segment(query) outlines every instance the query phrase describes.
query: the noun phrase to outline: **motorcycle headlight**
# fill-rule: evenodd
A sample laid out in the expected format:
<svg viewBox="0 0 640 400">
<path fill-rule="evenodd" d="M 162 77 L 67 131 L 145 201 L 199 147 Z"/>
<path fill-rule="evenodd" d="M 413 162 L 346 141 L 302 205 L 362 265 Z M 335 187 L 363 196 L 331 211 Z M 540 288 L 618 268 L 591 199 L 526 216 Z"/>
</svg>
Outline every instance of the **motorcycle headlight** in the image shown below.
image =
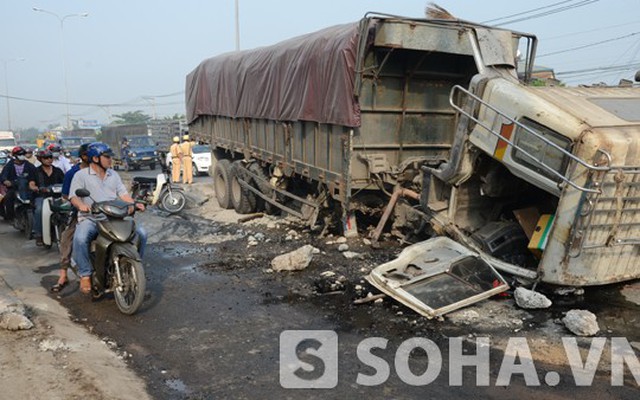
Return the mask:
<svg viewBox="0 0 640 400">
<path fill-rule="evenodd" d="M 138 155 L 134 152 L 131 152 L 130 155 L 131 157 L 135 157 Z"/>
<path fill-rule="evenodd" d="M 157 156 L 158 154 L 157 150 L 156 152 L 155 150 L 153 153 L 154 156 Z"/>
</svg>

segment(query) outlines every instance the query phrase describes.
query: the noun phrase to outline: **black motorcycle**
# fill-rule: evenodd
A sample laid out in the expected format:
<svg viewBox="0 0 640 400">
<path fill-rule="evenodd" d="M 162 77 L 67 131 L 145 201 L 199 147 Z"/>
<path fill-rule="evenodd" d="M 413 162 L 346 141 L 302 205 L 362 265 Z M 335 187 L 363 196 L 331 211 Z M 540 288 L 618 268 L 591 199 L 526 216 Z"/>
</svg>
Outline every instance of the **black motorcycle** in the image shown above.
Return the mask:
<svg viewBox="0 0 640 400">
<path fill-rule="evenodd" d="M 16 198 L 14 204 L 14 216 L 13 226 L 22 232 L 27 240 L 31 239 L 33 227 L 35 205 L 33 199 L 33 192 L 30 190 L 28 182 L 28 176 L 25 174 L 17 177 L 13 184 L 16 189 Z"/>
<path fill-rule="evenodd" d="M 186 204 L 186 197 L 182 189 L 171 184 L 166 165 L 162 162 L 162 172 L 154 178 L 140 177 L 134 177 L 132 182 L 131 189 L 132 196 L 136 201 L 140 201 L 147 205 L 154 205 L 159 204 L 160 208 L 172 214 L 178 213 L 183 210 Z"/>
<path fill-rule="evenodd" d="M 129 214 L 129 208 L 135 204 L 119 200 L 94 202 L 91 208 L 91 213 L 95 215 L 103 215 L 107 218 L 95 218 L 98 229 L 98 235 L 94 242 L 96 250 L 91 254 L 93 269 L 91 277 L 93 298 L 97 299 L 110 292 L 114 293 L 116 304 L 121 312 L 129 315 L 135 313 L 141 305 L 144 299 L 146 282 L 145 274 L 139 253 L 139 240 L 136 234 L 136 227 L 134 219 Z M 79 189 L 74 193 L 79 197 L 90 197 L 90 192 L 85 189 Z"/>
</svg>

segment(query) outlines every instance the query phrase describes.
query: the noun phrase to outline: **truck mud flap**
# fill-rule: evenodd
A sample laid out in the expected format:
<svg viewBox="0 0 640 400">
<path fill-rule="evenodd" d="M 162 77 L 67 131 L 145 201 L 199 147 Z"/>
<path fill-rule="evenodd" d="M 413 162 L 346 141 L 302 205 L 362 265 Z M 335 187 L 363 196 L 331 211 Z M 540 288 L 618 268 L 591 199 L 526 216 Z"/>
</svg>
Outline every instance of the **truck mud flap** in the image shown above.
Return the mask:
<svg viewBox="0 0 640 400">
<path fill-rule="evenodd" d="M 436 237 L 426 241 L 414 244 L 404 249 L 397 258 L 373 269 L 365 279 L 379 290 L 422 315 L 430 319 L 478 302 L 507 290 L 509 286 L 503 278 L 484 257 L 447 237 Z"/>
</svg>

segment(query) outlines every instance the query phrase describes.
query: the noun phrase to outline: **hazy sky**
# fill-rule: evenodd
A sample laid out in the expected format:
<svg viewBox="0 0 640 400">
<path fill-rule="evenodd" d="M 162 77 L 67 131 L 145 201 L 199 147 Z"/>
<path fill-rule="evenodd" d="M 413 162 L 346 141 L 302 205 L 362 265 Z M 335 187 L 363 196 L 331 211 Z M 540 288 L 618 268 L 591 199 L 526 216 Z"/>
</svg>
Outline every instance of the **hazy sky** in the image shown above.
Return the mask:
<svg viewBox="0 0 640 400">
<path fill-rule="evenodd" d="M 138 110 L 160 117 L 184 112 L 184 93 L 185 77 L 203 59 L 235 49 L 235 0 L 185 0 L 175 1 L 127 0 L 0 0 L 0 73 L 7 71 L 9 95 L 18 98 L 9 100 L 12 129 L 34 127 L 43 128 L 52 123 L 65 123 L 66 115 L 63 59 L 66 64 L 69 102 L 83 104 L 70 106 L 71 119 L 97 120 L 103 124 L 109 123 L 109 115 Z M 617 83 L 620 78 L 632 78 L 640 62 L 640 0 L 534 0 L 526 1 L 500 0 L 443 0 L 435 2 L 460 18 L 476 22 L 485 22 L 539 8 L 539 11 L 488 23 L 494 24 L 524 17 L 524 21 L 510 23 L 503 27 L 536 34 L 540 40 L 537 63 L 554 68 L 557 73 L 608 68 L 586 74 L 558 76 L 570 85 L 597 82 Z M 289 0 L 239 0 L 240 46 L 242 50 L 272 44 L 282 40 L 333 25 L 358 21 L 368 10 L 420 18 L 428 2 L 421 0 L 329 0 L 316 1 Z M 0 131 L 8 127 L 5 78 L 0 76 Z M 89 12 L 89 17 L 69 17 L 64 20 L 64 59 L 61 50 L 60 22 L 54 15 L 32 11 L 34 6 L 62 16 Z M 558 3 L 558 7 L 582 6 L 536 18 L 529 16 L 555 10 L 547 6 Z M 611 71 L 611 67 L 631 64 L 636 66 L 625 71 Z M 113 104 L 109 107 L 99 107 L 98 104 Z M 588 46 L 583 49 L 568 51 L 583 46 Z"/>
</svg>

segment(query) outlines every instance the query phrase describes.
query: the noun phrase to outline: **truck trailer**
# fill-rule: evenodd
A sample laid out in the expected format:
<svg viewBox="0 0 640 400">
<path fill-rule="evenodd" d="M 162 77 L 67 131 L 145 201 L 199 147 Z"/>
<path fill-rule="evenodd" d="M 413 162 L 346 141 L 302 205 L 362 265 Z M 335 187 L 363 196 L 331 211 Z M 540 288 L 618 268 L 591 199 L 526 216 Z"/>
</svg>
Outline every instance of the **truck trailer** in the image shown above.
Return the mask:
<svg viewBox="0 0 640 400">
<path fill-rule="evenodd" d="M 378 240 L 389 219 L 417 215 L 420 228 L 433 236 L 448 236 L 497 269 L 527 279 L 560 285 L 589 286 L 640 278 L 640 87 L 567 87 L 530 85 L 538 39 L 534 35 L 453 19 L 421 19 L 369 13 L 358 22 L 328 28 L 266 47 L 224 54 L 204 60 L 186 77 L 186 106 L 190 135 L 212 145 L 214 185 L 219 204 L 242 213 L 285 211 L 317 224 L 324 212 L 338 212 L 346 232 L 353 231 L 353 215 L 377 208 L 382 216 L 371 237 Z M 447 243 L 447 254 L 459 254 L 457 247 Z"/>
</svg>

